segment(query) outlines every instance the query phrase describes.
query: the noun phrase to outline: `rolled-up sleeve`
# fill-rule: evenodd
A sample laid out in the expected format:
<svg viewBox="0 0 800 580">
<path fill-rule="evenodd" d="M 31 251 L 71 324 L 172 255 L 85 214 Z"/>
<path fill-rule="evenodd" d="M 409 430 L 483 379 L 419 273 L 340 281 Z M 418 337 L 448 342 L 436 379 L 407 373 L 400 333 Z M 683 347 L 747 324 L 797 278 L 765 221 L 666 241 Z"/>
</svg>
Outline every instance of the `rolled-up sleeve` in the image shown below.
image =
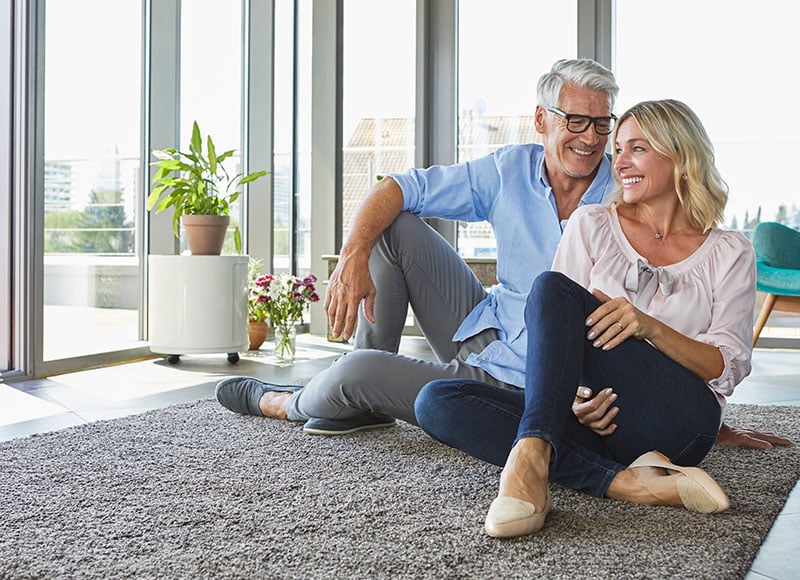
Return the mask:
<svg viewBox="0 0 800 580">
<path fill-rule="evenodd" d="M 413 168 L 401 174 L 391 174 L 390 177 L 396 181 L 402 190 L 404 199 L 403 210 L 411 212 L 422 217 L 433 217 L 474 222 L 487 220 L 496 196 L 501 186 L 501 179 L 497 164 L 497 152 L 476 160 L 449 166 L 433 166 L 425 169 Z"/>
<path fill-rule="evenodd" d="M 723 269 L 715 273 L 716 282 L 714 288 L 711 325 L 706 332 L 697 336 L 696 340 L 716 346 L 722 354 L 724 361 L 724 370 L 720 376 L 707 382 L 712 390 L 724 396 L 730 396 L 735 388 L 751 371 L 751 364 L 753 333 L 753 315 L 755 304 L 755 257 L 751 244 L 743 238 L 729 236 L 723 243 L 727 244 L 726 252 L 734 257 L 731 261 L 718 263 Z"/>
</svg>

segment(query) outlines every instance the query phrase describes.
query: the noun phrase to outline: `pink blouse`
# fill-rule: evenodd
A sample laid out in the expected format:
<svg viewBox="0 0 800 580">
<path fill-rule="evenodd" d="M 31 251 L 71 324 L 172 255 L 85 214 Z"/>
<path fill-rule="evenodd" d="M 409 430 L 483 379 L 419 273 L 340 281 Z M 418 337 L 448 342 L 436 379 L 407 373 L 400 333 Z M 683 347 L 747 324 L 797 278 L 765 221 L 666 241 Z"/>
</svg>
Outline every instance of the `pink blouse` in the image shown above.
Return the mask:
<svg viewBox="0 0 800 580">
<path fill-rule="evenodd" d="M 753 335 L 753 315 L 755 299 L 755 258 L 752 244 L 738 232 L 712 229 L 703 244 L 689 257 L 677 263 L 654 268 L 632 247 L 621 228 L 616 208 L 600 205 L 588 205 L 578 208 L 570 217 L 553 263 L 553 269 L 564 273 L 587 289 L 598 289 L 612 297 L 624 296 L 641 310 L 689 337 L 720 348 L 724 361 L 724 369 L 721 375 L 707 383 L 724 409 L 726 396 L 750 373 Z"/>
</svg>

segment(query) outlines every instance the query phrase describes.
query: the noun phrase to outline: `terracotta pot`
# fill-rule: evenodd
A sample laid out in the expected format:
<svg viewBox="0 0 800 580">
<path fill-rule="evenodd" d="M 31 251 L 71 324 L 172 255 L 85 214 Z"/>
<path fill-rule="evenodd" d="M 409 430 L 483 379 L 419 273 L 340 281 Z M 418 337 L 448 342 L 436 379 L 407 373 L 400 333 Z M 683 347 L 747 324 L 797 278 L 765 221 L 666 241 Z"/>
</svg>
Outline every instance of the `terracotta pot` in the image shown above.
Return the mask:
<svg viewBox="0 0 800 580">
<path fill-rule="evenodd" d="M 257 321 L 248 321 L 249 350 L 258 350 L 267 338 L 269 334 L 269 325 L 264 321 L 259 322 Z"/>
<path fill-rule="evenodd" d="M 186 233 L 188 244 L 192 255 L 220 255 L 229 223 L 231 218 L 226 215 L 187 215 L 181 216 L 181 221 Z"/>
</svg>

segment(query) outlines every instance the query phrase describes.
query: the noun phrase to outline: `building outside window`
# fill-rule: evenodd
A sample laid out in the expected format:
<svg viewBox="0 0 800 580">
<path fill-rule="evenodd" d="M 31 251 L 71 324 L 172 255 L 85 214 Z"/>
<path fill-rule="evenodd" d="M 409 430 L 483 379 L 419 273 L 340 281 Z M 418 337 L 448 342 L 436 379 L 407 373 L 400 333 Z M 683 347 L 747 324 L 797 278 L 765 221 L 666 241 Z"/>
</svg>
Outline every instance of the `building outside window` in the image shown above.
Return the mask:
<svg viewBox="0 0 800 580">
<path fill-rule="evenodd" d="M 405 171 L 415 163 L 416 0 L 398 0 L 391 2 L 375 2 L 371 0 L 344 0 L 343 161 L 343 239 L 347 238 L 357 209 L 378 178 L 389 173 Z M 391 26 L 375 24 L 391 22 Z"/>
<path fill-rule="evenodd" d="M 489 3 L 479 0 L 459 0 L 458 16 L 458 162 L 469 161 L 486 155 L 507 144 L 539 142 L 533 123 L 533 116 L 536 104 L 536 81 L 559 58 L 575 58 L 577 47 L 577 2 L 531 2 L 527 0 L 507 0 L 497 3 Z M 465 258 L 488 258 L 496 256 L 496 244 L 491 227 L 487 222 L 475 223 L 461 223 L 458 229 L 457 250 Z"/>
</svg>

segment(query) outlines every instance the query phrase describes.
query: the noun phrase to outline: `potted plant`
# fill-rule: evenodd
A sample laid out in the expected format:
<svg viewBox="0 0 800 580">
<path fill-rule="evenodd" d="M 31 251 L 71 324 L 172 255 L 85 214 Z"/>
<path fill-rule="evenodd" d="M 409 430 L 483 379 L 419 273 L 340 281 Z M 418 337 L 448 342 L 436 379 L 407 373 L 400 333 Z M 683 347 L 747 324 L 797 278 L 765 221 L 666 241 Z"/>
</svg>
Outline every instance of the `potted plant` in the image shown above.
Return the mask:
<svg viewBox="0 0 800 580">
<path fill-rule="evenodd" d="M 205 152 L 198 123 L 194 121 L 189 153 L 172 148 L 152 151 L 157 160 L 152 165 L 158 168 L 153 178 L 154 187 L 147 199 L 147 211 L 155 208 L 157 213 L 173 207 L 173 229 L 175 236 L 179 237 L 179 225 L 183 223 L 192 254 L 203 255 L 220 255 L 227 228 L 230 222 L 229 207 L 239 196 L 243 185 L 254 181 L 268 174 L 266 170 L 253 172 L 246 175 L 239 173 L 231 176 L 224 166 L 224 161 L 233 155 L 236 150 L 229 150 L 217 155 L 211 135 L 207 135 Z M 234 232 L 234 242 L 237 252 L 241 253 L 241 234 L 237 223 Z M 213 238 L 207 242 L 203 241 L 203 233 L 212 233 Z"/>
</svg>

